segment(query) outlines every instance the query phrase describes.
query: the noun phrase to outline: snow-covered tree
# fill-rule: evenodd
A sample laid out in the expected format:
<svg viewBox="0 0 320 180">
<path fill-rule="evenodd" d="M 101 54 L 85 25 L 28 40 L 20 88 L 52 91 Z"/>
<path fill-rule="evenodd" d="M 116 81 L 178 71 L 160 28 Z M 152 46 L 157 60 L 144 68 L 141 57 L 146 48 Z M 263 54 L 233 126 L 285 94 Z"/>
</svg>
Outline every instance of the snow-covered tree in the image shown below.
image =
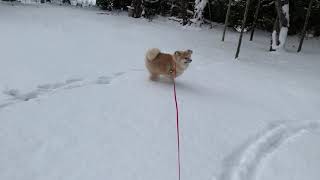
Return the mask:
<svg viewBox="0 0 320 180">
<path fill-rule="evenodd" d="M 199 25 L 200 24 L 203 22 L 203 13 L 206 6 L 208 2 L 208 0 L 195 0 L 194 12 L 194 16 L 192 20 L 192 22 Z"/>
<path fill-rule="evenodd" d="M 272 51 L 275 51 L 284 47 L 287 37 L 289 26 L 289 19 L 290 21 L 289 14 L 289 0 L 275 0 L 275 5 L 279 22 L 279 28 L 274 28 L 273 32 L 272 33 Z M 279 32 L 276 31 L 279 29 Z"/>
</svg>

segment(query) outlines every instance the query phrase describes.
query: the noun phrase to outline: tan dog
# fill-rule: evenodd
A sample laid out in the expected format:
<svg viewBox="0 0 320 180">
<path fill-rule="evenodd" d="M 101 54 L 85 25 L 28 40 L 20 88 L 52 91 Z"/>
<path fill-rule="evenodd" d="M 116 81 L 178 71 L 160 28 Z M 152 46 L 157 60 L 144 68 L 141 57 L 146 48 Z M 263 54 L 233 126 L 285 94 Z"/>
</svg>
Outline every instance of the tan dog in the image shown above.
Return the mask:
<svg viewBox="0 0 320 180">
<path fill-rule="evenodd" d="M 152 48 L 154 49 L 149 49 L 146 54 L 145 61 L 146 66 L 150 73 L 150 79 L 153 80 L 157 80 L 159 77 L 161 75 L 172 78 L 175 78 L 181 75 L 188 67 L 192 60 L 191 58 L 192 50 L 180 51 L 176 51 L 173 55 L 169 54 L 163 53 L 158 49 L 156 48 Z"/>
</svg>

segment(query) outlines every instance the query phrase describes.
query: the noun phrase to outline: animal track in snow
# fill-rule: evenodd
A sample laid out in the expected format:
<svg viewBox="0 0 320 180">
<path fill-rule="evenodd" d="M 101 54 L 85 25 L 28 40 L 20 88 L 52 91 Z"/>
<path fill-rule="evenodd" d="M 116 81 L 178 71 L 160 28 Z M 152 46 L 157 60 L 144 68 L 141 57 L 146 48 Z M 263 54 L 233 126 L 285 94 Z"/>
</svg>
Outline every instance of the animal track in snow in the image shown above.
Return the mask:
<svg viewBox="0 0 320 180">
<path fill-rule="evenodd" d="M 12 99 L 17 100 L 28 101 L 28 100 L 36 98 L 38 96 L 38 92 L 37 91 L 33 91 L 23 94 L 24 93 L 20 93 L 20 91 L 16 89 L 7 89 L 9 90 L 4 90 L 3 93 L 12 97 Z"/>
<path fill-rule="evenodd" d="M 228 157 L 227 157 L 225 166 L 224 171 L 221 175 L 221 180 L 252 180 L 256 174 L 257 169 L 264 159 L 270 154 L 275 151 L 284 143 L 289 140 L 306 131 L 320 130 L 320 121 L 309 121 L 305 122 L 301 122 L 285 122 L 274 125 L 269 128 L 259 136 L 253 140 L 248 142 L 240 151 L 236 151 Z"/>
<path fill-rule="evenodd" d="M 109 84 L 112 79 L 113 78 L 111 78 L 107 76 L 102 76 L 98 78 L 96 82 L 98 84 Z"/>
<path fill-rule="evenodd" d="M 17 103 L 27 101 L 33 99 L 35 99 L 43 95 L 55 93 L 55 92 L 63 90 L 67 90 L 82 87 L 84 86 L 97 84 L 100 85 L 106 84 L 110 84 L 112 80 L 126 73 L 124 72 L 118 72 L 116 73 L 115 73 L 111 76 L 101 76 L 93 80 L 78 78 L 76 78 L 68 79 L 63 82 L 49 83 L 38 85 L 36 89 L 29 92 L 24 93 L 19 91 L 18 89 L 7 89 L 3 91 L 3 93 L 10 97 L 6 102 L 0 103 L 0 109 L 4 108 Z"/>
</svg>

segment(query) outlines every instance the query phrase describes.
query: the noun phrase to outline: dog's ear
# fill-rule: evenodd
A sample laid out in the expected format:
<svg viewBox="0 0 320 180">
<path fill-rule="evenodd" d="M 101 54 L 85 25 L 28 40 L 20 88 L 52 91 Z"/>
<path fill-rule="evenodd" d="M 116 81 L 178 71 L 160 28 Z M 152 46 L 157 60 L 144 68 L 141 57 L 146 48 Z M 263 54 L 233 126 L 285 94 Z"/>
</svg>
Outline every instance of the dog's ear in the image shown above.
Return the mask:
<svg viewBox="0 0 320 180">
<path fill-rule="evenodd" d="M 181 52 L 179 51 L 175 51 L 174 55 L 179 56 L 181 55 Z"/>
<path fill-rule="evenodd" d="M 189 49 L 186 51 L 190 54 L 194 53 L 193 52 L 193 51 Z"/>
</svg>

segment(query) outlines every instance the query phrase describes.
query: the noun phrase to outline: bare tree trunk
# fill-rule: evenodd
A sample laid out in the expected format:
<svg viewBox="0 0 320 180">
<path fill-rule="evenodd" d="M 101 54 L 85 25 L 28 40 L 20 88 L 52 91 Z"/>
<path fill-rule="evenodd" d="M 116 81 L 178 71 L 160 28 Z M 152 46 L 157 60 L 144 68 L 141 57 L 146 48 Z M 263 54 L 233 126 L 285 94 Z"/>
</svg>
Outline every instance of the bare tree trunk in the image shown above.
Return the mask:
<svg viewBox="0 0 320 180">
<path fill-rule="evenodd" d="M 225 24 L 222 38 L 222 41 L 224 41 L 225 37 L 225 35 L 228 24 L 229 17 L 231 8 L 231 4 L 232 0 L 229 0 L 227 12 L 225 20 Z"/>
<path fill-rule="evenodd" d="M 243 33 L 245 26 L 248 13 L 250 2 L 250 0 L 247 0 L 246 2 L 246 6 L 243 20 L 242 24 L 241 31 L 240 35 L 237 49 L 235 57 L 236 60 L 238 57 L 240 52 L 240 48 L 241 46 Z"/>
<path fill-rule="evenodd" d="M 309 6 L 308 8 L 306 17 L 303 29 L 301 34 L 299 46 L 297 52 L 300 52 L 302 48 L 303 43 L 306 32 L 307 27 L 309 19 L 311 12 L 311 11 L 313 0 L 310 0 Z"/>
<path fill-rule="evenodd" d="M 255 32 L 256 22 L 258 17 L 261 1 L 262 0 L 258 0 L 258 2 L 254 16 L 254 19 L 251 33 L 250 40 L 251 42 L 253 40 L 254 30 Z"/>
<path fill-rule="evenodd" d="M 275 5 L 277 12 L 277 13 L 279 20 L 279 28 L 280 26 L 279 36 L 277 39 L 278 42 L 279 40 L 279 45 L 274 46 L 275 44 L 274 42 L 273 45 L 272 49 L 276 50 L 284 47 L 287 37 L 288 30 L 289 26 L 289 0 L 275 0 Z"/>
<path fill-rule="evenodd" d="M 211 9 L 211 1 L 209 0 L 208 1 L 209 15 L 209 20 L 212 21 L 212 15 L 211 12 L 212 14 Z"/>
</svg>

